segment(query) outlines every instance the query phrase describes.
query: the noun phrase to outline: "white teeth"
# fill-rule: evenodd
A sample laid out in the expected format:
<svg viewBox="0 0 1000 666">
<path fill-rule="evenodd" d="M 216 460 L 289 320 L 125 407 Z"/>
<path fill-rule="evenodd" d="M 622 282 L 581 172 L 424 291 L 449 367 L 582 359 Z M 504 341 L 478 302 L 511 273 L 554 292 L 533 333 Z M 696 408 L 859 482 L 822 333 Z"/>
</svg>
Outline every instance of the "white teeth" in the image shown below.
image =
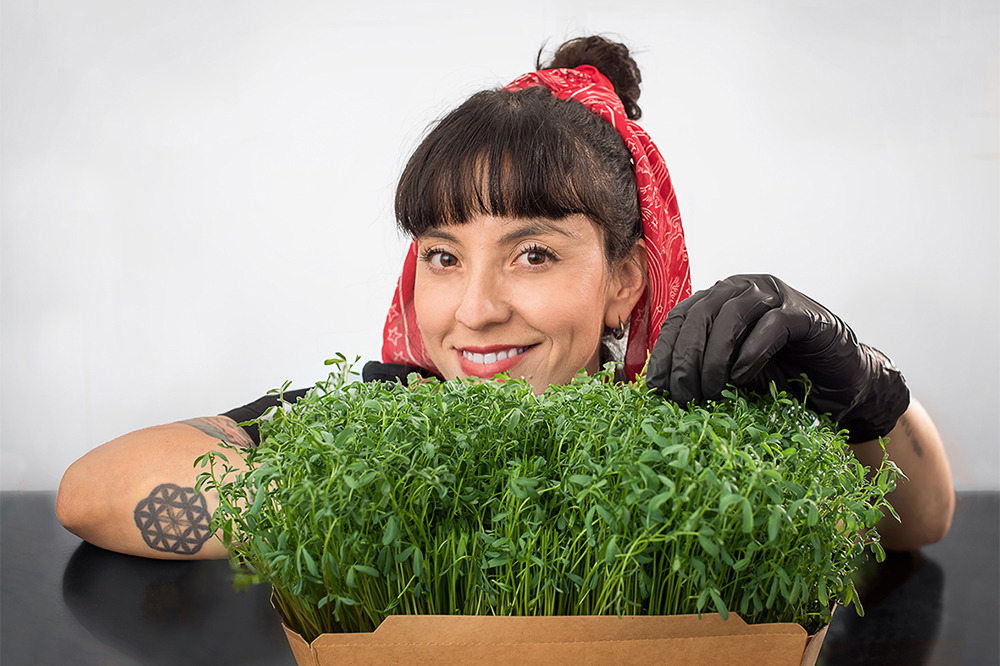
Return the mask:
<svg viewBox="0 0 1000 666">
<path fill-rule="evenodd" d="M 473 363 L 482 365 L 495 363 L 501 361 L 514 357 L 524 352 L 526 348 L 522 347 L 513 347 L 506 351 L 502 351 L 497 353 L 486 353 L 488 354 L 472 353 L 464 350 L 462 354 L 465 359 Z"/>
</svg>

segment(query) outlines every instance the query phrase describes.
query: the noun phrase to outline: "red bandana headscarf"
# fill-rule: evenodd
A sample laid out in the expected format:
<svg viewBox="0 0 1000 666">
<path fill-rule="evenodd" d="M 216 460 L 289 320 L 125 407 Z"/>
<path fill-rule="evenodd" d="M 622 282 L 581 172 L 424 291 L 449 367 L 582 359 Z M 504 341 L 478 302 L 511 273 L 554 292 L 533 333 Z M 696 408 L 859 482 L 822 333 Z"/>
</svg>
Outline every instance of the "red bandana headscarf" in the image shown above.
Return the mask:
<svg viewBox="0 0 1000 666">
<path fill-rule="evenodd" d="M 645 364 L 647 356 L 670 309 L 692 293 L 688 259 L 680 216 L 669 174 L 661 154 L 644 130 L 626 116 L 624 108 L 610 81 L 593 66 L 584 65 L 573 69 L 554 69 L 525 74 L 505 88 L 512 91 L 540 85 L 549 88 L 558 99 L 575 99 L 608 122 L 619 132 L 632 155 L 638 189 L 647 255 L 648 288 L 636 304 L 631 314 L 627 348 L 624 361 L 626 377 L 631 381 Z M 409 249 L 384 328 L 382 362 L 416 365 L 438 373 L 422 341 L 413 304 L 414 281 L 417 265 L 417 244 L 415 239 Z"/>
</svg>

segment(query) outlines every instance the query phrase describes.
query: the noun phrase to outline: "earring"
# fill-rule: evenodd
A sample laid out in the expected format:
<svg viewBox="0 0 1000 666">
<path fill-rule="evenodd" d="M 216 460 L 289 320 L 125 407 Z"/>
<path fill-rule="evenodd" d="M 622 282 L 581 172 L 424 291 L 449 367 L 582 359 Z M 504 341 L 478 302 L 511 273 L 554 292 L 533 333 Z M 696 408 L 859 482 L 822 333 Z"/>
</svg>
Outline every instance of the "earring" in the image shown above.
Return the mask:
<svg viewBox="0 0 1000 666">
<path fill-rule="evenodd" d="M 616 340 L 620 340 L 624 338 L 625 332 L 624 325 L 620 317 L 618 319 L 618 326 L 612 329 L 612 335 Z"/>
</svg>

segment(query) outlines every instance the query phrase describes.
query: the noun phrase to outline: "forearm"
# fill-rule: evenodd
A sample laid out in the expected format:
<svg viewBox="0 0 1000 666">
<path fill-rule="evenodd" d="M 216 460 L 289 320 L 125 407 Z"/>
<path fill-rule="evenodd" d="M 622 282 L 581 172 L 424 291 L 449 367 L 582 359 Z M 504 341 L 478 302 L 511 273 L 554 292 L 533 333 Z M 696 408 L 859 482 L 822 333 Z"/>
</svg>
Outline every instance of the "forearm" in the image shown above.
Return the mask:
<svg viewBox="0 0 1000 666">
<path fill-rule="evenodd" d="M 898 479 L 896 489 L 886 498 L 899 515 L 900 521 L 887 514 L 877 526 L 883 547 L 889 550 L 914 550 L 942 539 L 949 529 L 955 504 L 955 497 L 951 471 L 940 436 L 927 413 L 916 400 L 911 400 L 910 406 L 887 437 L 885 447 L 890 459 L 896 464 L 905 476 Z M 855 456 L 872 470 L 877 470 L 881 463 L 883 452 L 877 440 L 851 446 Z"/>
<path fill-rule="evenodd" d="M 197 476 L 204 470 L 193 467 L 194 459 L 210 450 L 220 450 L 235 467 L 243 467 L 242 459 L 236 452 L 219 447 L 220 439 L 239 445 L 247 445 L 249 440 L 240 428 L 227 417 L 208 417 L 140 430 L 121 437 L 93 450 L 72 465 L 63 476 L 57 498 L 57 516 L 68 530 L 97 546 L 122 553 L 165 559 L 206 559 L 227 557 L 220 539 L 208 532 L 208 524 L 219 501 L 214 491 L 194 492 Z"/>
</svg>

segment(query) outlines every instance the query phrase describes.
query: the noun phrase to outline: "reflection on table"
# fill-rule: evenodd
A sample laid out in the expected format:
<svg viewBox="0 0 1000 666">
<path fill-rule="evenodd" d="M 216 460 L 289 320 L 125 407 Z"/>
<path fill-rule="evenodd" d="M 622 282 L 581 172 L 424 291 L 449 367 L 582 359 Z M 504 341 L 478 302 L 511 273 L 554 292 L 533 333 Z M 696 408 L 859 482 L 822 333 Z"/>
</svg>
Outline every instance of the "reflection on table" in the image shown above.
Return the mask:
<svg viewBox="0 0 1000 666">
<path fill-rule="evenodd" d="M 174 561 L 152 560 L 113 553 L 82 542 L 67 564 L 63 579 L 63 594 L 66 605 L 77 620 L 99 639 L 120 649 L 123 653 L 137 656 L 141 663 L 171 665 L 198 663 L 211 654 L 211 662 L 220 666 L 279 663 L 290 652 L 277 615 L 270 605 L 268 585 L 253 585 L 236 592 L 231 585 L 232 571 L 227 561 Z"/>
</svg>

